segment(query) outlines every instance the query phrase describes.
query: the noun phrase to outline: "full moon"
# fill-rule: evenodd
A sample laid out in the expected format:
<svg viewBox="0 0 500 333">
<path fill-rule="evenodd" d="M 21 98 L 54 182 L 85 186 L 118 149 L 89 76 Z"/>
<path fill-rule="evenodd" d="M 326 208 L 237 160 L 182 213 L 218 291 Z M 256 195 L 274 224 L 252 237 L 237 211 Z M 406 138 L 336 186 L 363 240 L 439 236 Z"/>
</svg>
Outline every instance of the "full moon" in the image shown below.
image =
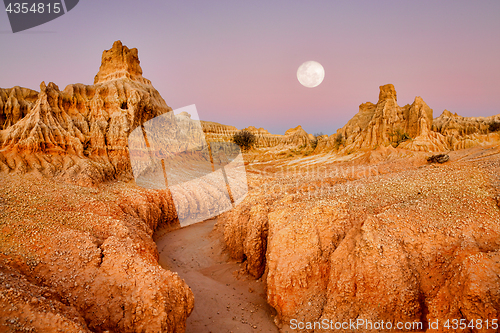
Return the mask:
<svg viewBox="0 0 500 333">
<path fill-rule="evenodd" d="M 300 66 L 297 71 L 297 77 L 299 82 L 304 86 L 309 88 L 313 88 L 321 84 L 325 76 L 325 71 L 322 65 L 315 61 L 307 61 Z"/>
</svg>

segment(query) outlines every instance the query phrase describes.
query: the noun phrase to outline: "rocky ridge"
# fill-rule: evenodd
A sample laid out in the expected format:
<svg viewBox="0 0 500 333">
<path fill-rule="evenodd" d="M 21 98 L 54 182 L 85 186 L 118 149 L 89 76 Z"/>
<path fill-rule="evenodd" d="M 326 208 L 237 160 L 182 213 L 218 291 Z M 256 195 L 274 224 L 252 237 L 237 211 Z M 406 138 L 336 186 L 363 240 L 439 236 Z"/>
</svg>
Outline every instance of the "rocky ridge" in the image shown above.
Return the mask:
<svg viewBox="0 0 500 333">
<path fill-rule="evenodd" d="M 362 149 L 372 149 L 376 147 L 398 144 L 404 134 L 413 139 L 411 143 L 407 142 L 403 143 L 400 148 L 419 151 L 435 151 L 445 149 L 444 138 L 431 132 L 433 117 L 433 112 L 421 97 L 416 97 L 412 104 L 401 107 L 397 104 L 397 95 L 393 85 L 389 84 L 380 87 L 379 101 L 375 104 L 368 102 L 360 105 L 359 111 L 344 127 L 337 131 L 336 135 L 329 137 L 330 141 L 335 140 L 337 136 L 342 136 L 342 151 L 344 152 Z M 318 150 L 324 150 L 323 145 L 319 145 Z M 328 146 L 335 145 L 331 142 Z"/>
<path fill-rule="evenodd" d="M 143 78 L 136 49 L 130 50 L 119 41 L 114 43 L 112 49 L 103 52 L 103 62 L 93 85 L 73 84 L 68 86 L 62 91 L 53 83 L 46 84 L 42 82 L 39 93 L 24 88 L 0 89 L 0 113 L 4 119 L 0 133 L 0 171 L 5 172 L 33 172 L 52 177 L 56 177 L 84 185 L 90 185 L 112 179 L 131 179 L 131 171 L 127 148 L 127 138 L 130 131 L 145 121 L 172 110 L 165 102 L 149 81 Z"/>
<path fill-rule="evenodd" d="M 376 104 L 369 102 L 359 105 L 359 111 L 345 126 L 329 137 L 319 139 L 315 153 L 337 151 L 341 154 L 350 154 L 354 151 L 375 149 L 391 145 L 398 148 L 413 151 L 434 152 L 469 148 L 477 145 L 498 142 L 499 138 L 490 125 L 500 122 L 500 115 L 489 117 L 461 117 L 445 110 L 440 117 L 433 119 L 433 111 L 424 101 L 421 97 L 417 96 L 412 104 L 401 107 L 397 104 L 397 94 L 392 83 L 380 87 L 379 99 Z"/>
<path fill-rule="evenodd" d="M 500 115 L 498 115 L 487 117 L 463 117 L 446 110 L 438 117 L 434 119 L 432 126 L 432 130 L 443 135 L 446 139 L 449 149 L 455 150 L 473 147 L 484 143 L 500 141 L 500 137 L 498 133 L 500 129 Z"/>
<path fill-rule="evenodd" d="M 474 148 L 450 153 L 450 162 L 439 166 L 427 164 L 423 155 L 373 164 L 329 164 L 316 155 L 295 164 L 255 165 L 249 194 L 241 205 L 219 218 L 228 252 L 244 264 L 248 273 L 267 282 L 267 300 L 279 313 L 276 322 L 285 331 L 293 318 L 306 323 L 325 319 L 340 322 L 356 318 L 374 322 L 381 321 L 422 322 L 424 332 L 430 321 L 453 319 L 498 319 L 500 315 L 499 271 L 500 236 L 499 179 L 498 147 Z M 298 332 L 324 332 L 304 329 Z M 387 330 L 363 330 L 383 333 Z M 319 163 L 311 167 L 311 160 Z"/>
<path fill-rule="evenodd" d="M 1 180 L 0 221 L 0 331 L 50 331 L 70 330 L 76 332 L 184 332 L 186 319 L 194 307 L 193 294 L 185 282 L 175 274 L 158 266 L 158 252 L 151 236 L 157 227 L 178 228 L 179 222 L 170 194 L 167 190 L 146 190 L 133 185 L 127 138 L 130 132 L 142 123 L 172 110 L 147 79 L 143 78 L 136 49 L 129 49 L 117 41 L 111 49 L 103 53 L 102 64 L 93 85 L 71 84 L 61 91 L 54 83 L 42 83 L 38 92 L 23 88 L 0 89 L 0 176 Z"/>
<path fill-rule="evenodd" d="M 131 179 L 126 140 L 129 133 L 139 124 L 171 110 L 148 80 L 143 78 L 136 49 L 129 50 L 118 41 L 108 50 L 103 53 L 102 63 L 93 86 L 70 85 L 62 91 L 53 83 L 46 85 L 42 82 L 39 93 L 25 88 L 0 89 L 0 170 L 7 172 L 17 171 L 23 173 L 32 171 L 83 184 L 92 184 L 109 179 Z M 401 107 L 397 105 L 397 94 L 393 85 L 389 84 L 380 87 L 379 101 L 375 104 L 368 102 L 360 105 L 359 111 L 345 126 L 329 137 L 324 136 L 317 139 L 303 130 L 301 126 L 289 130 L 283 135 L 272 134 L 262 128 L 249 127 L 245 128 L 256 136 L 255 148 L 250 154 L 254 158 L 266 160 L 303 154 L 338 153 L 343 155 L 390 146 L 410 151 L 433 152 L 462 149 L 497 142 L 500 138 L 492 126 L 500 122 L 500 115 L 489 117 L 461 117 L 446 110 L 440 117 L 433 119 L 433 112 L 421 97 L 416 97 L 412 104 Z M 200 121 L 207 141 L 231 141 L 232 136 L 238 131 L 237 127 L 206 121 Z"/>
<path fill-rule="evenodd" d="M 38 97 L 38 92 L 25 88 L 15 87 L 8 89 L 0 89 L 0 130 L 6 129 L 13 125 L 26 116 L 30 109 L 32 108 Z"/>
<path fill-rule="evenodd" d="M 170 228 L 178 227 L 174 207 L 164 191 L 145 190 L 129 184 L 116 182 L 91 188 L 68 184 L 32 174 L 24 175 L 7 175 L 0 173 L 0 190 L 3 195 L 1 201 L 4 208 L 0 214 L 2 230 L 0 237 L 0 332 L 34 331 L 39 332 L 55 332 L 59 330 L 70 330 L 74 332 L 184 332 L 186 319 L 193 309 L 194 301 L 192 291 L 177 274 L 161 268 L 158 263 L 158 251 L 152 239 L 153 231 L 160 225 Z"/>
<path fill-rule="evenodd" d="M 311 142 L 315 139 L 312 135 L 307 133 L 300 125 L 298 127 L 287 130 L 284 135 L 272 134 L 268 131 L 262 128 L 257 128 L 252 126 L 242 129 L 250 132 L 255 135 L 256 139 L 254 148 L 265 151 L 270 148 L 281 150 L 286 149 L 292 149 L 300 147 L 311 147 Z M 224 141 L 228 142 L 232 140 L 232 136 L 240 130 L 233 126 L 219 124 L 214 122 L 201 121 L 202 127 L 208 141 Z"/>
</svg>

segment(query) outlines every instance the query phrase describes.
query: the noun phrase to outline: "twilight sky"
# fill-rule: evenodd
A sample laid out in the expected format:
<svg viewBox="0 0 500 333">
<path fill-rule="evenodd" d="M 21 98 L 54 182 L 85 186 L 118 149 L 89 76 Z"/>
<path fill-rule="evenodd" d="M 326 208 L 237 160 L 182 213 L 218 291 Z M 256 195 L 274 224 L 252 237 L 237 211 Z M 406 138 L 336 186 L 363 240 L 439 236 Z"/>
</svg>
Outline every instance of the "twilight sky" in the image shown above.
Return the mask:
<svg viewBox="0 0 500 333">
<path fill-rule="evenodd" d="M 367 101 L 377 102 L 380 85 L 391 83 L 397 88 L 399 105 L 411 104 L 416 96 L 421 96 L 434 111 L 435 118 L 445 109 L 466 116 L 487 116 L 500 113 L 498 100 L 500 96 L 500 0 L 472 1 L 386 1 L 382 0 L 352 1 L 229 0 L 225 1 L 178 1 L 82 0 L 72 11 L 53 21 L 26 31 L 12 34 L 3 6 L 0 12 L 0 87 L 7 88 L 18 85 L 38 90 L 41 81 L 54 82 L 62 89 L 70 83 L 92 84 L 99 67 L 102 51 L 111 48 L 114 41 L 119 39 L 130 48 L 138 48 L 144 77 L 149 78 L 170 107 L 178 108 L 195 103 L 201 118 L 243 128 L 251 125 L 268 129 L 271 133 L 281 133 L 300 124 L 310 133 L 323 132 L 331 135 L 358 112 L 358 105 Z M 327 71 L 323 83 L 315 88 L 305 88 L 297 81 L 296 72 L 301 63 L 310 60 L 319 61 Z"/>
</svg>

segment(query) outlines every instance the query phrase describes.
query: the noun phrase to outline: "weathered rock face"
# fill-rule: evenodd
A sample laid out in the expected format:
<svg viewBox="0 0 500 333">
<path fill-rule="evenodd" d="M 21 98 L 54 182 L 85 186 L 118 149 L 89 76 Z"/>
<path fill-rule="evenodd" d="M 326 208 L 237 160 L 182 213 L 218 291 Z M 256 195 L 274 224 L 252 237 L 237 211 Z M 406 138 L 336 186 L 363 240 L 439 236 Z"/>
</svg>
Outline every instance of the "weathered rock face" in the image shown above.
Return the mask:
<svg viewBox="0 0 500 333">
<path fill-rule="evenodd" d="M 425 158 L 415 165 L 406 159 L 389 166 L 379 164 L 380 175 L 363 174 L 364 165 L 338 166 L 339 170 L 320 167 L 317 173 L 300 172 L 296 175 L 254 178 L 251 191 L 240 206 L 219 218 L 227 247 L 234 258 L 243 261 L 251 275 L 267 280 L 267 300 L 277 311 L 279 320 L 286 327 L 291 319 L 307 322 L 324 320 L 342 322 L 352 320 L 422 322 L 424 331 L 430 321 L 458 318 L 467 320 L 499 318 L 500 310 L 500 294 L 498 290 L 500 267 L 498 261 L 500 250 L 500 212 L 495 199 L 498 192 L 499 177 L 498 148 L 483 151 L 453 152 L 449 163 L 438 166 L 426 166 Z M 474 163 L 462 158 L 470 155 Z M 311 329 L 300 332 L 323 332 Z M 387 332 L 382 329 L 372 331 Z"/>
<path fill-rule="evenodd" d="M 375 104 L 368 102 L 360 105 L 358 113 L 342 128 L 328 138 L 319 138 L 315 153 L 337 151 L 350 154 L 355 151 L 373 149 L 378 147 L 391 145 L 406 150 L 423 152 L 453 150 L 468 148 L 478 145 L 493 143 L 498 141 L 497 129 L 493 131 L 491 126 L 496 123 L 500 124 L 500 115 L 489 117 L 461 117 L 446 110 L 440 117 L 433 119 L 433 112 L 421 97 L 416 97 L 412 104 L 401 107 L 397 105 L 397 95 L 393 85 L 389 84 L 380 87 L 379 101 Z"/>
<path fill-rule="evenodd" d="M 253 126 L 249 126 L 243 130 L 247 130 L 256 136 L 256 140 L 255 145 L 256 148 L 269 148 L 278 146 L 282 141 L 283 136 L 269 133 L 268 131 L 262 128 L 257 128 Z"/>
<path fill-rule="evenodd" d="M 500 124 L 500 119 L 500 115 L 488 117 L 463 117 L 446 110 L 437 118 L 433 120 L 432 130 L 441 134 L 446 137 L 447 143 L 451 149 L 455 150 L 468 148 L 479 145 L 484 143 L 495 142 L 499 141 L 498 129 L 500 125 L 495 129 L 494 124 Z"/>
<path fill-rule="evenodd" d="M 296 146 L 305 148 L 306 147 L 311 147 L 311 141 L 315 138 L 309 134 L 299 125 L 295 128 L 290 129 L 286 131 L 281 144 L 284 146 Z"/>
<path fill-rule="evenodd" d="M 99 71 L 94 80 L 94 84 L 105 83 L 105 82 L 121 78 L 126 78 L 146 84 L 151 84 L 150 81 L 142 77 L 142 70 L 138 56 L 138 51 L 136 48 L 130 49 L 122 45 L 121 41 L 116 41 L 111 49 L 103 52 L 101 65 Z"/>
<path fill-rule="evenodd" d="M 114 178 L 131 179 L 131 171 L 127 148 L 127 138 L 131 130 L 147 120 L 171 110 L 149 81 L 143 78 L 136 49 L 130 50 L 116 41 L 112 49 L 104 52 L 103 63 L 95 81 L 95 85 L 88 86 L 80 84 L 69 85 L 62 92 L 53 82 L 46 85 L 42 81 L 40 94 L 20 87 L 0 91 L 3 127 L 0 133 L 0 170 L 4 172 L 18 172 L 23 173 L 32 171 L 46 175 L 55 176 L 82 184 L 91 184 Z"/>
<path fill-rule="evenodd" d="M 220 142 L 231 142 L 232 138 L 235 133 L 239 131 L 236 127 L 227 125 L 223 125 L 215 122 L 205 121 L 201 121 L 202 128 L 205 135 L 207 141 Z"/>
<path fill-rule="evenodd" d="M 444 110 L 442 114 L 438 118 L 434 119 L 431 129 L 446 136 L 450 135 L 459 136 L 464 136 L 474 134 L 487 134 L 489 132 L 490 125 L 496 121 L 500 121 L 500 115 L 489 117 L 464 117 L 454 114 L 447 110 Z"/>
<path fill-rule="evenodd" d="M 0 131 L 13 125 L 23 118 L 33 106 L 38 97 L 38 92 L 25 88 L 16 87 L 8 89 L 0 89 Z"/>
<path fill-rule="evenodd" d="M 120 181 L 91 188 L 60 182 L 30 174 L 21 176 L 0 174 L 0 190 L 8 211 L 2 214 L 2 237 L 0 243 L 0 288 L 8 297 L 0 299 L 0 331 L 32 331 L 49 332 L 60 330 L 103 332 L 109 331 L 126 332 L 184 332 L 186 319 L 194 307 L 193 294 L 184 281 L 175 273 L 165 270 L 158 265 L 158 252 L 151 236 L 159 224 L 170 223 L 175 227 L 175 210 L 165 191 L 150 191 Z"/>
<path fill-rule="evenodd" d="M 337 136 L 341 135 L 344 140 L 341 144 L 342 151 L 347 152 L 362 149 L 371 149 L 381 146 L 386 146 L 391 144 L 400 145 L 403 139 L 415 139 L 404 143 L 400 148 L 421 151 L 445 150 L 445 144 L 444 137 L 431 133 L 431 129 L 433 118 L 433 112 L 421 98 L 417 96 L 412 104 L 401 107 L 397 105 L 397 95 L 393 85 L 389 84 L 380 87 L 379 101 L 375 104 L 369 102 L 360 105 L 358 114 L 353 117 L 343 128 L 329 138 L 330 143 L 322 142 L 317 147 L 318 152 L 334 147 Z"/>
<path fill-rule="evenodd" d="M 299 125 L 298 127 L 287 130 L 285 135 L 272 134 L 263 128 L 257 128 L 252 126 L 242 129 L 248 131 L 255 135 L 256 139 L 254 147 L 258 149 L 263 149 L 274 148 L 278 150 L 295 149 L 299 147 L 306 148 L 310 148 L 314 138 L 311 134 L 309 134 Z M 201 121 L 202 127 L 208 141 L 231 141 L 234 134 L 240 130 L 233 126 L 223 125 L 213 122 Z"/>
<path fill-rule="evenodd" d="M 180 226 L 170 192 L 141 189 L 129 182 L 102 182 L 108 180 L 132 178 L 127 139 L 130 131 L 148 120 L 171 110 L 148 80 L 143 78 L 136 51 L 116 42 L 111 50 L 104 52 L 102 65 L 93 85 L 73 84 L 61 91 L 54 83 L 42 83 L 38 92 L 22 88 L 0 89 L 0 197 L 2 230 L 0 240 L 0 291 L 8 296 L 0 300 L 0 331 L 23 331 L 142 332 L 184 332 L 186 319 L 193 309 L 194 301 L 192 291 L 177 275 L 158 266 L 158 250 L 152 239 L 153 232 L 160 224 L 167 224 L 170 229 Z"/>
</svg>

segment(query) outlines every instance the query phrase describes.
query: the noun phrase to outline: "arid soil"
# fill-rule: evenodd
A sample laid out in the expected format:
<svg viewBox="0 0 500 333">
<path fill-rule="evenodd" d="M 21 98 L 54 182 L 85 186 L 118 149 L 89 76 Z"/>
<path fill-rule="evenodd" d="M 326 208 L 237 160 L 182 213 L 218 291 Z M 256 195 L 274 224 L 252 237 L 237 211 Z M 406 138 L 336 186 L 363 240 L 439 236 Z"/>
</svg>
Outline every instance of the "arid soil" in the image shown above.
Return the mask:
<svg viewBox="0 0 500 333">
<path fill-rule="evenodd" d="M 343 162 L 335 162 L 328 154 L 252 164 L 247 167 L 250 191 L 243 203 L 218 219 L 179 229 L 167 194 L 163 191 L 145 190 L 124 182 L 107 182 L 91 188 L 54 181 L 41 175 L 27 174 L 23 176 L 1 174 L 1 252 L 0 265 L 1 331 L 58 331 L 183 332 L 274 332 L 276 322 L 282 332 L 290 331 L 289 320 L 346 320 L 353 318 L 379 320 L 428 322 L 435 319 L 493 319 L 499 317 L 500 179 L 499 148 L 494 146 L 488 148 L 474 148 L 451 153 L 449 163 L 427 164 L 427 153 L 410 153 L 391 148 L 356 154 Z M 153 240 L 153 233 L 160 226 L 156 239 L 158 250 Z"/>
<path fill-rule="evenodd" d="M 500 149 L 496 146 L 487 149 L 477 148 L 451 153 L 449 162 L 442 164 L 427 164 L 424 154 L 415 153 L 412 157 L 387 159 L 378 163 L 362 163 L 363 154 L 358 154 L 358 162 L 336 163 L 320 156 L 249 166 L 252 177 L 250 194 L 240 206 L 219 218 L 219 224 L 224 230 L 225 243 L 233 258 L 244 261 L 246 270 L 255 277 L 266 281 L 268 302 L 278 312 L 277 321 L 282 330 L 287 330 L 290 320 L 312 321 L 326 319 L 340 322 L 357 318 L 374 321 L 421 321 L 426 329 L 429 321 L 439 319 L 491 320 L 500 318 L 500 211 L 499 207 L 500 171 Z"/>
<path fill-rule="evenodd" d="M 158 252 L 151 236 L 159 224 L 172 221 L 164 227 L 175 228 L 175 212 L 163 191 L 144 190 L 135 186 L 119 182 L 113 182 L 90 188 L 58 182 L 41 176 L 29 175 L 20 176 L 0 174 L 0 283 L 0 332 L 90 332 L 183 332 L 186 319 L 193 309 L 193 294 L 187 285 L 176 273 L 165 270 L 158 265 Z"/>
<path fill-rule="evenodd" d="M 160 264 L 168 270 L 177 272 L 186 282 L 193 292 L 195 299 L 195 305 L 192 313 L 187 320 L 186 333 L 211 332 L 264 332 L 268 333 L 279 332 L 273 320 L 274 310 L 267 304 L 263 281 L 252 279 L 241 271 L 241 264 L 228 258 L 223 252 L 223 247 L 221 231 L 214 227 L 217 220 L 209 220 L 167 233 L 158 232 L 157 244 L 160 256 Z"/>
</svg>

